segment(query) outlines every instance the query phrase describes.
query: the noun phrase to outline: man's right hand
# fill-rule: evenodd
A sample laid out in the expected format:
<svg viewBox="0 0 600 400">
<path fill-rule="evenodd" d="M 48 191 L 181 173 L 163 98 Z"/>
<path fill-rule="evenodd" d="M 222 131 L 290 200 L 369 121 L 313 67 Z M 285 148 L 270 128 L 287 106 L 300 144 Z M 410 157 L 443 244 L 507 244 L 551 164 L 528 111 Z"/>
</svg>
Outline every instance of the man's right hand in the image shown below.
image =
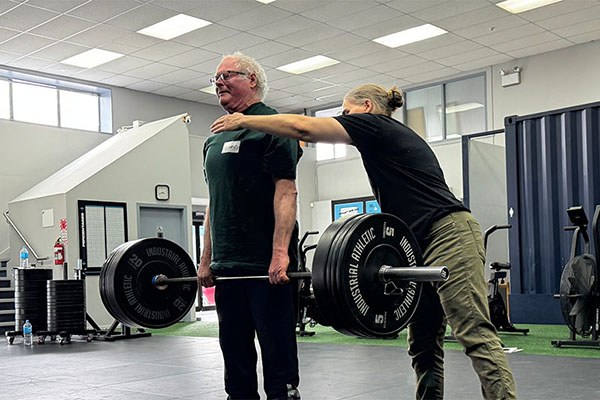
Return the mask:
<svg viewBox="0 0 600 400">
<path fill-rule="evenodd" d="M 210 271 L 209 263 L 205 263 L 201 262 L 198 267 L 197 278 L 198 284 L 204 287 L 211 287 L 215 285 L 215 283 L 213 279 L 213 275 L 211 269 Z"/>
</svg>

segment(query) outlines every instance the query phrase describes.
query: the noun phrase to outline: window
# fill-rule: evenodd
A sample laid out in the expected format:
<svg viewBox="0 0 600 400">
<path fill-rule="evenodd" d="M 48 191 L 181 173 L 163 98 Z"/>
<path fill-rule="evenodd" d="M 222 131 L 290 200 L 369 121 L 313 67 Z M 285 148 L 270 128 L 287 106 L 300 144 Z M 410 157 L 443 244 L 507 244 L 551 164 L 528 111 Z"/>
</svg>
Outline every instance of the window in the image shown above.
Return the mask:
<svg viewBox="0 0 600 400">
<path fill-rule="evenodd" d="M 406 91 L 405 122 L 414 130 L 429 142 L 455 138 L 468 134 L 486 131 L 485 74 L 476 76 L 435 85 Z"/>
<path fill-rule="evenodd" d="M 57 108 L 58 104 L 56 88 L 20 82 L 12 82 L 13 100 L 13 120 L 58 126 L 58 115 Z"/>
<path fill-rule="evenodd" d="M 316 143 L 316 160 L 319 161 L 340 158 L 346 157 L 346 145 L 342 143 L 340 144 Z M 336 107 L 322 110 L 315 111 L 314 116 L 317 117 L 331 117 L 335 116 L 340 115 L 343 110 L 342 105 Z"/>
<path fill-rule="evenodd" d="M 110 89 L 91 86 L 74 82 L 64 81 L 46 77 L 32 75 L 10 70 L 0 69 L 0 118 L 46 125 L 99 132 L 112 132 L 112 116 L 111 93 Z"/>
<path fill-rule="evenodd" d="M 94 93 L 86 93 L 63 90 L 59 90 L 60 114 L 60 124 L 62 127 L 86 130 L 99 131 L 100 126 L 99 115 L 99 96 Z"/>
</svg>

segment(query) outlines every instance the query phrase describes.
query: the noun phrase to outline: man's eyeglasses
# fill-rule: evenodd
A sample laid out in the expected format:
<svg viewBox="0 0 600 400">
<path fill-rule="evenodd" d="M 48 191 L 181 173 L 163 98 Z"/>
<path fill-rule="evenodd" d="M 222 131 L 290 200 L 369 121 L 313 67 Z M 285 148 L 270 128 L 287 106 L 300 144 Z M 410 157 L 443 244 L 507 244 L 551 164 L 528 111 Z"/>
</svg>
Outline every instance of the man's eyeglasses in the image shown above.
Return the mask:
<svg viewBox="0 0 600 400">
<path fill-rule="evenodd" d="M 218 80 L 226 81 L 230 79 L 232 77 L 238 75 L 247 75 L 247 73 L 239 71 L 230 70 L 226 70 L 210 78 L 210 82 L 211 84 L 215 84 Z"/>
</svg>

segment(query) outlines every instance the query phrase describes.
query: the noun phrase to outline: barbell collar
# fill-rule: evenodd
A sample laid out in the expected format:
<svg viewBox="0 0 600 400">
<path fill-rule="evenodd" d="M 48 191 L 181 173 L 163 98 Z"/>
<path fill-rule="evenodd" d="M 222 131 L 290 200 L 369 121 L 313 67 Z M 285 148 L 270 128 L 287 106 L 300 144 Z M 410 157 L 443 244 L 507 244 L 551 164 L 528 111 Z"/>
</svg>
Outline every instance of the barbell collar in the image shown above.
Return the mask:
<svg viewBox="0 0 600 400">
<path fill-rule="evenodd" d="M 384 265 L 379 270 L 378 275 L 381 282 L 386 283 L 395 281 L 404 280 L 419 282 L 440 281 L 446 281 L 449 277 L 449 269 L 445 266 L 411 267 L 395 267 Z"/>
</svg>

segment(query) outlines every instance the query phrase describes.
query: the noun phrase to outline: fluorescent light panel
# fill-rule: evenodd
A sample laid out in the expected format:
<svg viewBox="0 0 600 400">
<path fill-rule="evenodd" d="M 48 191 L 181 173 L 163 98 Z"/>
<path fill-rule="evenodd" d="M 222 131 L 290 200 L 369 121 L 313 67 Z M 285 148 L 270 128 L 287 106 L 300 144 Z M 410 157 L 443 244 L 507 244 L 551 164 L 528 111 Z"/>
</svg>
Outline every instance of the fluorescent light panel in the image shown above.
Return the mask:
<svg viewBox="0 0 600 400">
<path fill-rule="evenodd" d="M 334 65 L 339 63 L 339 61 L 320 55 L 316 56 L 301 60 L 278 67 L 276 68 L 279 70 L 295 74 L 300 74 L 314 70 Z"/>
<path fill-rule="evenodd" d="M 268 4 L 275 1 L 276 0 L 256 0 L 256 1 L 266 4 Z"/>
<path fill-rule="evenodd" d="M 425 24 L 420 26 L 415 27 L 374 39 L 373 41 L 389 47 L 394 48 L 408 44 L 420 41 L 437 36 L 447 33 L 447 31 L 445 30 L 430 24 Z"/>
<path fill-rule="evenodd" d="M 210 94 L 215 94 L 215 86 L 213 85 L 209 85 L 211 86 L 204 87 L 199 89 L 199 91 Z"/>
<path fill-rule="evenodd" d="M 551 4 L 556 3 L 563 0 L 506 0 L 495 5 L 505 10 L 514 14 L 520 13 Z"/>
<path fill-rule="evenodd" d="M 122 54 L 96 48 L 84 52 L 66 59 L 60 62 L 60 63 L 72 65 L 85 68 L 92 68 L 96 66 L 115 60 L 125 55 Z"/>
<path fill-rule="evenodd" d="M 184 14 L 180 14 L 160 22 L 137 31 L 138 33 L 154 37 L 165 40 L 169 40 L 195 30 L 206 26 L 212 24 L 212 22 L 190 16 Z"/>
</svg>

